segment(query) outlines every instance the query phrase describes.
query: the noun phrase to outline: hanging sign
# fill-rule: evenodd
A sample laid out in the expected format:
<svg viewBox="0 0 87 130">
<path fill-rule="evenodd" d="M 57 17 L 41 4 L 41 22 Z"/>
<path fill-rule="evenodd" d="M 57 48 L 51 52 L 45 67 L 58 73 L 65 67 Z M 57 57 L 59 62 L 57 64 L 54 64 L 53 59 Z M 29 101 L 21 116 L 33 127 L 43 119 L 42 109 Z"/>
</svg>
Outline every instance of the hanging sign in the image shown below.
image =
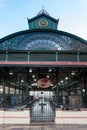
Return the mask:
<svg viewBox="0 0 87 130">
<path fill-rule="evenodd" d="M 37 82 L 37 85 L 41 88 L 46 88 L 50 87 L 51 83 L 50 79 L 46 78 L 41 78 L 43 79 L 39 79 Z"/>
</svg>

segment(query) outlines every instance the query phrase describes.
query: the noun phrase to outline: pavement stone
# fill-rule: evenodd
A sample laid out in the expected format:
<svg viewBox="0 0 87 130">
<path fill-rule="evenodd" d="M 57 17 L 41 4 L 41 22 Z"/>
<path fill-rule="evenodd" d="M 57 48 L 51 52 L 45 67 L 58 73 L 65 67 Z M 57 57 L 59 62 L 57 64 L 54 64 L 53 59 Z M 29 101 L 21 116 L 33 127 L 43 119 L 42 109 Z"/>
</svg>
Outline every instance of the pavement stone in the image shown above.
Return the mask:
<svg viewBox="0 0 87 130">
<path fill-rule="evenodd" d="M 44 125 L 39 124 L 41 125 L 38 124 L 36 125 L 0 125 L 0 130 L 87 130 L 87 125 L 76 125 L 70 124 L 72 125 L 64 124 L 59 124 L 57 125 L 53 124 L 55 125 L 51 124 L 53 125 L 47 124 L 49 125 L 42 124 Z"/>
</svg>

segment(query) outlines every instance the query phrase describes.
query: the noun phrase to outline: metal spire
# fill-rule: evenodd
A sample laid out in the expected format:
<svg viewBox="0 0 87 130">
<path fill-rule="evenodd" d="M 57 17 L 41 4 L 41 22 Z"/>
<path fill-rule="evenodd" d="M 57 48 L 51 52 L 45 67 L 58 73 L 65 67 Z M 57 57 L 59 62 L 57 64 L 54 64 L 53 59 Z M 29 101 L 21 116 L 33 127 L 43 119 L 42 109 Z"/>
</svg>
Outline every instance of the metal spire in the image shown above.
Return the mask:
<svg viewBox="0 0 87 130">
<path fill-rule="evenodd" d="M 50 15 L 49 14 L 44 8 L 44 5 L 42 5 L 42 9 L 39 11 L 37 15 L 44 14 Z"/>
</svg>

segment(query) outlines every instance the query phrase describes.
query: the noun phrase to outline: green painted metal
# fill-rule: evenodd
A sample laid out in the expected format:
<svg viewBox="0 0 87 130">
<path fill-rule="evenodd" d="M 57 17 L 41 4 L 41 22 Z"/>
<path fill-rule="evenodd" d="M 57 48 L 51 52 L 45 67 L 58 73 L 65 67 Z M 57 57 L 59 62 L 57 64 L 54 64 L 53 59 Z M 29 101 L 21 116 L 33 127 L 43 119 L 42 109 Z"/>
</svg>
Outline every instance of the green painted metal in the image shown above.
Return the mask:
<svg viewBox="0 0 87 130">
<path fill-rule="evenodd" d="M 59 19 L 57 20 L 50 16 L 46 14 L 42 14 L 40 15 L 30 19 L 28 19 L 29 30 L 35 29 L 39 29 L 37 28 L 42 29 L 50 29 L 57 30 L 57 27 Z M 40 26 L 40 24 L 39 24 L 41 20 L 43 20 L 47 22 L 47 26 Z"/>
<path fill-rule="evenodd" d="M 36 29 L 32 30 L 28 30 L 20 32 L 13 34 L 10 35 L 1 39 L 0 40 L 0 50 L 6 50 L 6 46 L 8 50 L 13 50 L 11 51 L 18 50 L 29 50 L 27 49 L 34 50 L 38 50 L 36 49 L 41 50 L 39 49 L 44 50 L 42 49 L 47 50 L 59 50 L 59 48 L 62 50 L 72 50 L 70 51 L 74 50 L 78 51 L 79 48 L 80 52 L 82 50 L 87 50 L 87 41 L 84 40 L 74 35 L 64 32 L 55 30 L 43 29 Z M 38 41 L 40 42 L 37 42 Z"/>
<path fill-rule="evenodd" d="M 29 27 L 30 31 L 32 29 L 52 29 L 57 30 L 57 23 L 51 20 L 44 16 L 41 17 L 31 22 L 29 22 Z M 39 23 L 41 20 L 44 20 L 48 22 L 48 25 L 45 27 L 40 26 Z"/>
<path fill-rule="evenodd" d="M 39 51 L 12 51 L 14 52 L 10 51 L 4 51 L 0 52 L 0 61 L 26 61 L 24 62 L 29 61 L 51 61 L 49 62 L 56 61 L 61 61 L 76 62 L 87 62 L 87 52 L 85 51 L 86 52 L 80 51 L 79 53 L 75 51 L 48 51 L 42 50 L 44 51 L 37 50 Z"/>
</svg>

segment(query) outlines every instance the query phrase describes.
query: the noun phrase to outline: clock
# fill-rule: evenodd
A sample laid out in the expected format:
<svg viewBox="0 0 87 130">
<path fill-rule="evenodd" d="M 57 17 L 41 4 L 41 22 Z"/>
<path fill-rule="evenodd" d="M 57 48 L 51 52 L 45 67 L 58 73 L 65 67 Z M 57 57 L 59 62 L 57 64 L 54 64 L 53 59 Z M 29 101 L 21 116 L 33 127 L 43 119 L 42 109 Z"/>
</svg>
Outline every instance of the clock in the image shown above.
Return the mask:
<svg viewBox="0 0 87 130">
<path fill-rule="evenodd" d="M 48 21 L 43 19 L 39 21 L 39 26 L 42 27 L 47 27 L 48 25 Z"/>
</svg>

